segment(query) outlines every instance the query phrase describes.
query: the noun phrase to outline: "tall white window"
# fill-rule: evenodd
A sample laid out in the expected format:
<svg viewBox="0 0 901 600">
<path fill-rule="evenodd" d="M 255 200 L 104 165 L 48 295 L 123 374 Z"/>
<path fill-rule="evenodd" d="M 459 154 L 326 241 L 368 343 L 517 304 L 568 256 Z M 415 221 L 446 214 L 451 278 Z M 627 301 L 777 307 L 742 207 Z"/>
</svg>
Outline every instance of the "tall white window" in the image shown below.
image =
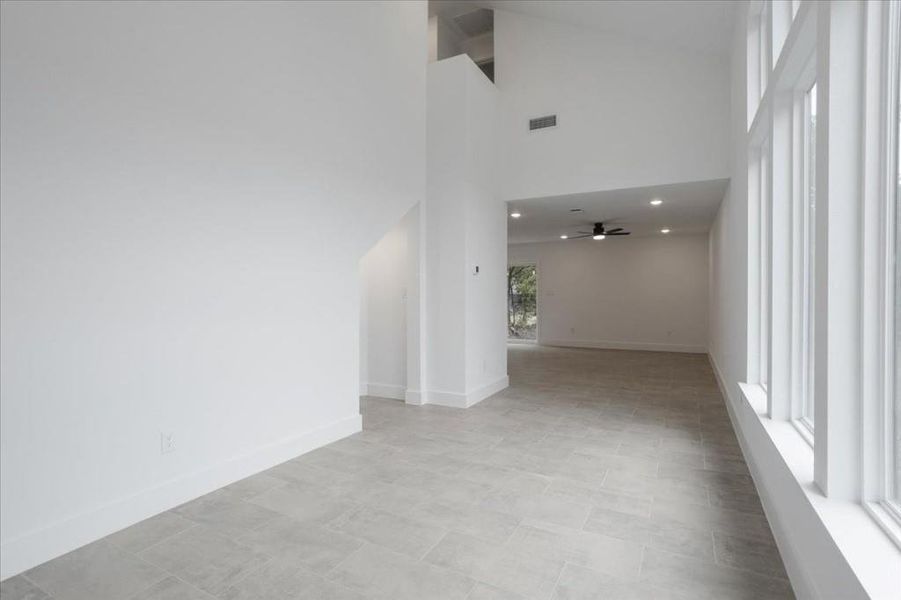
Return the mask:
<svg viewBox="0 0 901 600">
<path fill-rule="evenodd" d="M 804 128 L 803 153 L 804 157 L 803 192 L 804 205 L 801 216 L 801 232 L 803 253 L 801 278 L 802 302 L 801 353 L 800 420 L 812 433 L 814 420 L 814 348 L 815 282 L 814 277 L 816 192 L 815 188 L 816 146 L 816 118 L 817 88 L 815 82 L 804 95 Z"/>
</svg>

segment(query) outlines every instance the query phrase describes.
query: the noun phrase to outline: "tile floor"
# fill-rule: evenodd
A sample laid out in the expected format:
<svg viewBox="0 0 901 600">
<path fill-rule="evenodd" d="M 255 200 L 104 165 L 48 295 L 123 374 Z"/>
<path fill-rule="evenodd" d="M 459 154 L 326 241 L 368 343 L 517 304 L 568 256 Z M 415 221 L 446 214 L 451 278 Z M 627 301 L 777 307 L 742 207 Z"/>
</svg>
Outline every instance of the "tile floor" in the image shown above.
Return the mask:
<svg viewBox="0 0 901 600">
<path fill-rule="evenodd" d="M 465 599 L 773 599 L 793 596 L 706 357 L 698 355 L 544 348 L 517 344 L 510 348 L 511 387 L 468 410 L 408 406 L 393 400 L 363 398 L 364 431 L 157 516 L 1 583 L 2 599 L 266 600 L 375 598 L 396 600 Z"/>
</svg>

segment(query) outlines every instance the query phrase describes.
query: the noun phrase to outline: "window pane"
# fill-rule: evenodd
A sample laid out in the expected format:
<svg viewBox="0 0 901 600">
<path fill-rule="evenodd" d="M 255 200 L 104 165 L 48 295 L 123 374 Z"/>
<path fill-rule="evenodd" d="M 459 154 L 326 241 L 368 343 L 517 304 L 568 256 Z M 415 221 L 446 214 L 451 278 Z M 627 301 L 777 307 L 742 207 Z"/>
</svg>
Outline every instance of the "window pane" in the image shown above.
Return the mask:
<svg viewBox="0 0 901 600">
<path fill-rule="evenodd" d="M 769 30 L 770 22 L 769 3 L 765 3 L 760 15 L 760 25 L 758 29 L 759 36 L 758 45 L 759 58 L 758 61 L 759 68 L 760 96 L 762 98 L 766 90 L 770 68 L 770 63 Z"/>
<path fill-rule="evenodd" d="M 801 419 L 812 428 L 814 420 L 814 371 L 813 367 L 814 345 L 815 286 L 814 271 L 815 243 L 815 220 L 816 198 L 815 190 L 816 156 L 816 114 L 817 88 L 815 83 L 807 92 L 805 98 L 805 138 L 804 149 L 805 171 L 805 207 L 803 215 L 803 240 L 805 251 L 803 267 L 803 289 L 804 305 L 803 312 L 802 375 L 803 379 L 801 405 Z"/>
<path fill-rule="evenodd" d="M 770 193 L 769 186 L 769 143 L 764 143 L 761 148 L 759 176 L 759 190 L 760 266 L 759 278 L 760 282 L 760 311 L 759 336 L 760 342 L 759 375 L 760 384 L 766 389 L 768 385 L 768 365 L 770 346 L 769 323 L 769 307 L 770 285 L 769 262 L 770 253 L 769 216 Z"/>
<path fill-rule="evenodd" d="M 894 175 L 895 187 L 895 283 L 894 287 L 895 303 L 895 341 L 894 345 L 895 361 L 894 425 L 895 432 L 894 439 L 894 500 L 901 505 L 901 73 L 895 72 L 895 94 L 896 106 L 894 127 L 895 131 L 895 171 Z M 896 63 L 895 68 L 901 70 L 901 60 L 897 56 L 901 53 L 901 49 L 896 49 Z"/>
</svg>

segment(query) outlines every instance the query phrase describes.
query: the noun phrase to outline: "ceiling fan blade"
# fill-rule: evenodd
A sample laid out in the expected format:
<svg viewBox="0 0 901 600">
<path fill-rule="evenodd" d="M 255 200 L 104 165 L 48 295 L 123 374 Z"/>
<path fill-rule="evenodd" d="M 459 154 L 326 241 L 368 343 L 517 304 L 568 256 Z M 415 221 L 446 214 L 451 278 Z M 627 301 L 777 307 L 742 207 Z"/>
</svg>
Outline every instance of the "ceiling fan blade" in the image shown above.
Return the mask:
<svg viewBox="0 0 901 600">
<path fill-rule="evenodd" d="M 615 234 L 623 230 L 623 228 L 619 227 L 621 228 L 616 228 L 608 230 L 604 233 L 609 234 Z"/>
<path fill-rule="evenodd" d="M 607 232 L 605 235 L 621 236 L 626 235 L 630 235 L 631 232 Z"/>
<path fill-rule="evenodd" d="M 571 239 L 576 239 L 590 237 L 593 235 L 589 233 L 590 234 L 571 236 L 570 236 L 566 239 L 573 240 Z"/>
<path fill-rule="evenodd" d="M 582 231 L 577 231 L 576 233 L 587 235 L 591 235 L 594 233 L 590 232 Z"/>
</svg>

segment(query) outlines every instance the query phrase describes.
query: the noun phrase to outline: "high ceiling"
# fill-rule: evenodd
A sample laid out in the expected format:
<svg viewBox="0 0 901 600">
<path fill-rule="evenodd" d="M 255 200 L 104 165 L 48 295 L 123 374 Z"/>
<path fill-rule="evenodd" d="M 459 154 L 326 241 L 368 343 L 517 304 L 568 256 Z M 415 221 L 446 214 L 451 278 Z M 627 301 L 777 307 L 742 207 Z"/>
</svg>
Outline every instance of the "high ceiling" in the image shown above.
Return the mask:
<svg viewBox="0 0 901 600">
<path fill-rule="evenodd" d="M 659 235 L 662 228 L 670 228 L 671 235 L 705 233 L 710 228 L 726 189 L 729 180 L 714 180 L 635 188 L 515 201 L 508 203 L 508 214 L 517 211 L 522 215 L 518 220 L 508 216 L 508 243 L 559 241 L 562 234 L 575 235 L 577 231 L 591 231 L 592 223 L 603 222 L 609 227 L 622 227 L 632 232 L 632 237 Z M 655 207 L 649 203 L 656 198 L 663 201 Z M 573 213 L 571 209 L 581 208 L 583 212 Z M 584 240 L 575 240 L 571 243 L 579 243 Z"/>
<path fill-rule="evenodd" d="M 546 1 L 524 0 L 478 0 L 472 4 L 590 28 L 600 31 L 630 36 L 650 43 L 725 56 L 729 54 L 733 15 L 737 3 L 732 0 L 552 0 Z"/>
</svg>

